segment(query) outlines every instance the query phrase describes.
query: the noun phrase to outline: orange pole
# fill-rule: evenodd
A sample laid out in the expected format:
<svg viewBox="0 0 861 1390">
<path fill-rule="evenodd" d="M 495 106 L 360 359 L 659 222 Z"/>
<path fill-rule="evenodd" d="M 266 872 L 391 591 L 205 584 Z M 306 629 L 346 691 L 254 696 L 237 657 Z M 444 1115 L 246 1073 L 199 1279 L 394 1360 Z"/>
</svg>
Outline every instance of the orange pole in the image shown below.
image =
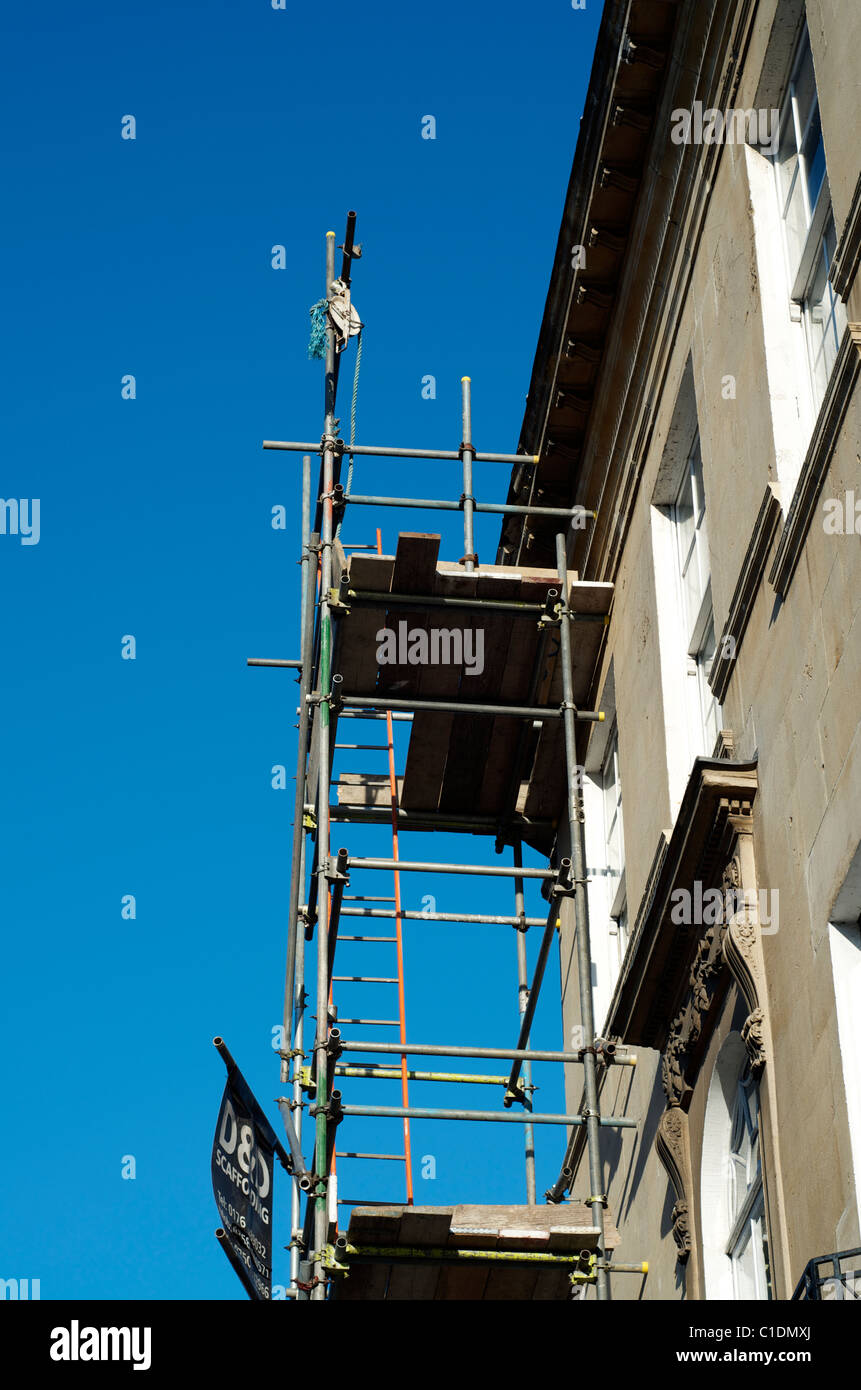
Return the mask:
<svg viewBox="0 0 861 1390">
<path fill-rule="evenodd" d="M 406 1043 L 404 972 L 402 917 L 399 870 L 395 869 L 393 874 L 394 882 L 396 938 L 399 1014 L 400 1040 L 402 1044 Z M 399 858 L 398 821 L 398 798 L 393 739 L 393 721 L 390 711 L 386 715 L 392 826 L 393 858 L 396 862 Z M 413 1205 L 413 1185 L 409 1120 L 406 1116 L 403 1121 L 407 1203 Z M 408 1071 L 407 1056 L 404 1052 L 401 1056 L 401 1085 L 403 1107 L 408 1108 Z M 382 555 L 381 531 L 378 527 L 376 534 L 378 555 Z"/>
</svg>

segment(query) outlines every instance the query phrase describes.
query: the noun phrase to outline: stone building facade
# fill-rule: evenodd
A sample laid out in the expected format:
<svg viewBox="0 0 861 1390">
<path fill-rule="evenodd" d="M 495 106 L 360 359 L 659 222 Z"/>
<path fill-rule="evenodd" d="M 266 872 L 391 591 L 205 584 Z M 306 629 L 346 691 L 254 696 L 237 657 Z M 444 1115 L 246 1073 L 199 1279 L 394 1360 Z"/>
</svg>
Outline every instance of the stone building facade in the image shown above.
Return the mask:
<svg viewBox="0 0 861 1390">
<path fill-rule="evenodd" d="M 594 704 L 608 712 L 604 725 L 592 725 L 581 754 L 597 1030 L 638 1054 L 637 1068 L 608 1067 L 601 1075 L 601 1111 L 635 1117 L 637 1130 L 603 1131 L 604 1188 L 622 1239 L 618 1260 L 650 1262 L 647 1276 L 613 1276 L 614 1299 L 789 1299 L 811 1258 L 861 1247 L 861 619 L 861 124 L 855 72 L 861 44 L 861 4 L 841 0 L 606 0 L 534 366 L 520 444 L 541 462 L 512 476 L 510 499 L 595 508 L 596 523 L 571 534 L 570 563 L 583 579 L 614 583 L 614 605 L 594 680 Z M 551 533 L 510 521 L 502 532 L 501 562 L 552 564 Z M 563 910 L 560 938 L 565 1027 L 575 1045 L 580 1037 L 572 917 Z M 572 1195 L 589 1194 L 580 1130 L 568 1144 Z M 582 1068 L 567 1076 L 569 1110 L 581 1105 Z"/>
</svg>

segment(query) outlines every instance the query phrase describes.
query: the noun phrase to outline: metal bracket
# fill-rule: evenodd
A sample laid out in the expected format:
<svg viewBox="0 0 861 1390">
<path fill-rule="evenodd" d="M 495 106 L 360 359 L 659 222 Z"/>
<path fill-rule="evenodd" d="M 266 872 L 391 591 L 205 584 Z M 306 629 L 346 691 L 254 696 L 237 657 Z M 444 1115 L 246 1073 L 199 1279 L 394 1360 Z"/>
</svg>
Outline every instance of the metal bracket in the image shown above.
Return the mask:
<svg viewBox="0 0 861 1390">
<path fill-rule="evenodd" d="M 344 447 L 344 443 L 343 439 L 333 436 L 324 434 L 321 436 L 320 451 L 321 456 L 327 449 L 336 456 L 340 457 L 343 453 Z"/>
<path fill-rule="evenodd" d="M 539 630 L 551 626 L 558 626 L 560 621 L 559 610 L 559 597 L 557 588 L 550 588 L 545 596 L 543 612 L 537 624 Z"/>
<path fill-rule="evenodd" d="M 322 1252 L 314 1252 L 311 1258 L 322 1264 L 324 1268 L 334 1273 L 347 1275 L 349 1272 L 349 1266 L 337 1259 L 335 1251 L 336 1247 L 332 1245 L 326 1245 Z"/>
<path fill-rule="evenodd" d="M 333 1090 L 328 1101 L 323 1105 L 313 1105 L 309 1107 L 309 1115 L 315 1118 L 319 1115 L 323 1115 L 331 1126 L 337 1126 L 344 1117 L 341 1100 L 341 1091 Z"/>
<path fill-rule="evenodd" d="M 347 865 L 348 855 L 346 849 L 339 849 L 336 856 L 327 856 L 325 874 L 327 881 L 334 883 L 340 882 L 347 886 L 350 881 Z"/>
<path fill-rule="evenodd" d="M 571 861 L 568 857 L 561 859 L 557 872 L 556 878 L 550 885 L 550 896 L 563 896 L 568 897 L 573 896 L 576 890 L 575 880 L 571 879 Z"/>
</svg>

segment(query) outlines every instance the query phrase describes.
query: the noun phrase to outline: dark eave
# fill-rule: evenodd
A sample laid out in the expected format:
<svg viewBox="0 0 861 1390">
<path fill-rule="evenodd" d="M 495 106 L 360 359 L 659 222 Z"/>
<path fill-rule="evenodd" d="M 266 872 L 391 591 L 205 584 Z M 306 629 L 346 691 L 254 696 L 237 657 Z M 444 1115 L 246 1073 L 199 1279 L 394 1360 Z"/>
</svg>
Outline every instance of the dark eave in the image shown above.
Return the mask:
<svg viewBox="0 0 861 1390">
<path fill-rule="evenodd" d="M 514 468 L 507 500 L 538 505 L 568 505 L 571 501 L 606 342 L 611 325 L 641 183 L 646 170 L 653 122 L 660 99 L 677 11 L 677 0 L 607 0 L 602 18 L 534 362 L 519 447 L 525 454 L 540 455 L 539 465 Z M 552 555 L 551 531 L 536 518 L 525 519 L 526 538 L 521 549 L 522 518 L 510 518 L 503 527 L 498 562 L 547 563 Z M 574 247 L 585 247 L 585 266 L 572 267 Z"/>
</svg>

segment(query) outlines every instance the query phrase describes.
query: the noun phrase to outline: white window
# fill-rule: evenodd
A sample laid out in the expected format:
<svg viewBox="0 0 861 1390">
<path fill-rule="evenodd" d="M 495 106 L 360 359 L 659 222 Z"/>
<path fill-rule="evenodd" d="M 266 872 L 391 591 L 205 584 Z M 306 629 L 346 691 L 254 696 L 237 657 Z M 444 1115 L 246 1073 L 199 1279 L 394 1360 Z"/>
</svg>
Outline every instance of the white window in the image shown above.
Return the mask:
<svg viewBox="0 0 861 1390">
<path fill-rule="evenodd" d="M 722 1045 L 711 1076 L 704 1117 L 701 1166 L 700 1213 L 706 1299 L 768 1300 L 772 1298 L 771 1267 L 765 1209 L 764 1181 L 761 1160 L 760 1108 L 757 1083 L 750 1072 L 747 1050 L 739 1032 L 731 1031 Z"/>
<path fill-rule="evenodd" d="M 846 323 L 845 307 L 833 291 L 827 276 L 837 241 L 827 175 L 819 107 L 808 29 L 805 25 L 793 63 L 791 76 L 781 110 L 778 149 L 773 161 L 783 236 L 789 294 L 795 318 L 800 318 L 803 328 L 809 380 L 807 384 L 811 408 L 811 423 L 821 405 Z"/>
<path fill-rule="evenodd" d="M 689 741 L 691 756 L 713 753 L 721 723 L 721 712 L 708 684 L 716 648 L 714 619 L 711 594 L 705 495 L 699 432 L 697 431 L 690 449 L 672 512 L 675 533 L 687 691 L 686 696 Z"/>
<path fill-rule="evenodd" d="M 765 1220 L 760 1149 L 758 1087 L 746 1064 L 737 1084 L 731 1123 L 727 1183 L 728 1224 L 730 1232 L 726 1252 L 731 1264 L 734 1298 L 741 1300 L 763 1300 L 772 1298 L 767 1230 Z"/>
<path fill-rule="evenodd" d="M 840 1054 L 849 1124 L 850 1142 L 854 1170 L 856 1206 L 861 1223 L 861 927 L 858 923 L 832 922 L 829 928 L 831 956 L 834 982 Z M 861 883 L 855 880 L 855 900 L 861 890 Z M 851 874 L 846 885 L 851 889 L 853 881 Z M 859 856 L 856 852 L 854 867 L 856 871 Z"/>
<path fill-rule="evenodd" d="M 625 883 L 625 862 L 619 746 L 615 707 L 615 678 L 611 660 L 598 703 L 606 714 L 606 721 L 592 726 L 592 735 L 587 750 L 582 784 L 585 821 L 584 825 L 587 871 L 587 892 L 592 936 L 594 1009 L 597 1024 L 604 1021 L 628 946 L 628 923 Z"/>
<path fill-rule="evenodd" d="M 628 939 L 624 868 L 624 845 L 622 815 L 622 794 L 618 750 L 618 733 L 615 726 L 609 739 L 601 770 L 601 783 L 604 818 L 604 837 L 606 856 L 607 897 L 611 936 L 615 936 L 619 967 L 624 957 Z"/>
</svg>

